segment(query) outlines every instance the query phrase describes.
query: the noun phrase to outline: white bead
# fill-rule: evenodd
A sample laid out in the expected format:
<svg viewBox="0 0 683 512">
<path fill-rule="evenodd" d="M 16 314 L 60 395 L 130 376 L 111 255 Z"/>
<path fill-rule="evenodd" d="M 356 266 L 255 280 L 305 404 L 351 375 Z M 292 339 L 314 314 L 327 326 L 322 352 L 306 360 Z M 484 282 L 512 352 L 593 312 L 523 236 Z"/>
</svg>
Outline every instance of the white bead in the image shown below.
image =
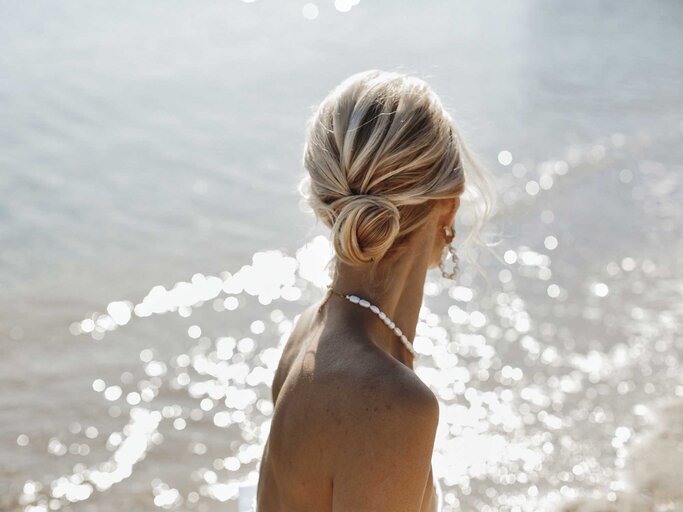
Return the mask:
<svg viewBox="0 0 683 512">
<path fill-rule="evenodd" d="M 355 295 L 346 295 L 345 297 L 351 302 L 362 306 L 369 309 L 380 317 L 389 328 L 391 328 L 408 350 L 414 357 L 417 357 L 417 353 L 413 348 L 411 342 L 388 316 L 376 306 L 370 303 L 370 302 Z"/>
</svg>

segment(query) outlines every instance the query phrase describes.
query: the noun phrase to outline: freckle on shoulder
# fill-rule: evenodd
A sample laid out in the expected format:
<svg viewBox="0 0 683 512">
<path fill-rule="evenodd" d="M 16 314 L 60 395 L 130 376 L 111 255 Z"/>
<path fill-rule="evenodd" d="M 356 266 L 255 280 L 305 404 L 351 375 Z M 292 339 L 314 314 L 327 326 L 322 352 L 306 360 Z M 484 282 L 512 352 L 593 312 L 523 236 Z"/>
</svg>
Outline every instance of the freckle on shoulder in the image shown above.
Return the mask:
<svg viewBox="0 0 683 512">
<path fill-rule="evenodd" d="M 438 400 L 430 388 L 411 370 L 402 367 L 396 371 L 381 373 L 371 372 L 363 378 L 356 380 L 354 399 L 361 403 L 372 412 L 377 413 L 385 412 L 389 414 L 410 412 L 430 418 L 438 418 L 439 412 L 439 405 Z"/>
</svg>

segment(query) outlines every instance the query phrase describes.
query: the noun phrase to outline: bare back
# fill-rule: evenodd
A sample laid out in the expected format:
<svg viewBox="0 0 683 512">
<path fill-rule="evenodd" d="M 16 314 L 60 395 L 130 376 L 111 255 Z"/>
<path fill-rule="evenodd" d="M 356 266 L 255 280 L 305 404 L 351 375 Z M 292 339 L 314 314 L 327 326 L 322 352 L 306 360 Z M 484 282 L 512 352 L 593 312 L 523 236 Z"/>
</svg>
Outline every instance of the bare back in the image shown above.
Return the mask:
<svg viewBox="0 0 683 512">
<path fill-rule="evenodd" d="M 367 431 L 373 429 L 372 418 L 382 418 L 383 410 L 392 408 L 394 403 L 405 402 L 405 396 L 419 397 L 419 401 L 439 404 L 430 389 L 408 368 L 371 343 L 359 344 L 335 343 L 335 337 L 352 336 L 352 332 L 328 332 L 316 318 L 317 305 L 309 308 L 301 315 L 284 349 L 272 386 L 274 409 L 269 438 L 264 448 L 257 492 L 258 512 L 317 512 L 332 511 L 335 486 L 341 477 L 344 462 Z M 427 512 L 435 509 L 435 495 L 430 464 L 421 507 L 414 510 Z M 384 469 L 382 478 L 391 477 L 392 468 Z"/>
</svg>

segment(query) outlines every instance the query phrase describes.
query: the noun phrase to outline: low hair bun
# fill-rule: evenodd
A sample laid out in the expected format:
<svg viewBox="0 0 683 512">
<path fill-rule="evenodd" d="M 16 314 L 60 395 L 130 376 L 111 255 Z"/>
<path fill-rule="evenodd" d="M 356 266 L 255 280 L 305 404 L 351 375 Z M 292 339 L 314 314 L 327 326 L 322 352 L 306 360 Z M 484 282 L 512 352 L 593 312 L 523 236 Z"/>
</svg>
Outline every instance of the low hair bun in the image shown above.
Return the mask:
<svg viewBox="0 0 683 512">
<path fill-rule="evenodd" d="M 428 230 L 438 234 L 440 226 L 433 226 L 431 213 L 439 201 L 459 198 L 468 188 L 468 195 L 476 199 L 472 229 L 460 247 L 466 248 L 471 241 L 480 241 L 479 232 L 483 224 L 492 214 L 495 207 L 495 194 L 487 171 L 467 149 L 453 120 L 438 96 L 423 79 L 397 72 L 369 69 L 349 76 L 331 90 L 306 121 L 306 134 L 302 162 L 307 174 L 301 183 L 300 190 L 315 216 L 330 229 L 334 255 L 331 262 L 358 266 L 371 261 L 389 260 L 409 249 L 416 233 Z"/>
<path fill-rule="evenodd" d="M 330 205 L 336 214 L 332 228 L 332 237 L 335 251 L 340 259 L 349 265 L 359 265 L 373 261 L 377 261 L 383 257 L 392 245 L 400 229 L 400 213 L 396 205 L 390 200 L 381 196 L 360 194 L 345 196 L 340 198 Z"/>
</svg>

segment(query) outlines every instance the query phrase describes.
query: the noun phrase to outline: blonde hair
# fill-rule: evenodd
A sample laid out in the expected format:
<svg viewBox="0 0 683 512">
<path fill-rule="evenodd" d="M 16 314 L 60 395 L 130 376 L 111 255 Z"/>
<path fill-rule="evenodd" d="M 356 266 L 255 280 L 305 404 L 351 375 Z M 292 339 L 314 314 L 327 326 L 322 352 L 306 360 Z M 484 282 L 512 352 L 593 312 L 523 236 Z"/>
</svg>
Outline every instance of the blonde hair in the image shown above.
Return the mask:
<svg viewBox="0 0 683 512">
<path fill-rule="evenodd" d="M 463 244 L 478 240 L 480 228 L 493 210 L 495 197 L 483 167 L 478 164 L 461 140 L 457 127 L 437 96 L 423 79 L 395 72 L 368 70 L 349 76 L 330 92 L 307 122 L 303 159 L 303 165 L 307 172 L 298 188 L 317 217 L 330 229 L 336 257 L 350 265 L 361 265 L 390 257 L 406 246 L 411 234 L 423 226 L 437 200 L 458 197 L 468 188 L 475 198 L 480 198 L 472 228 Z"/>
</svg>

